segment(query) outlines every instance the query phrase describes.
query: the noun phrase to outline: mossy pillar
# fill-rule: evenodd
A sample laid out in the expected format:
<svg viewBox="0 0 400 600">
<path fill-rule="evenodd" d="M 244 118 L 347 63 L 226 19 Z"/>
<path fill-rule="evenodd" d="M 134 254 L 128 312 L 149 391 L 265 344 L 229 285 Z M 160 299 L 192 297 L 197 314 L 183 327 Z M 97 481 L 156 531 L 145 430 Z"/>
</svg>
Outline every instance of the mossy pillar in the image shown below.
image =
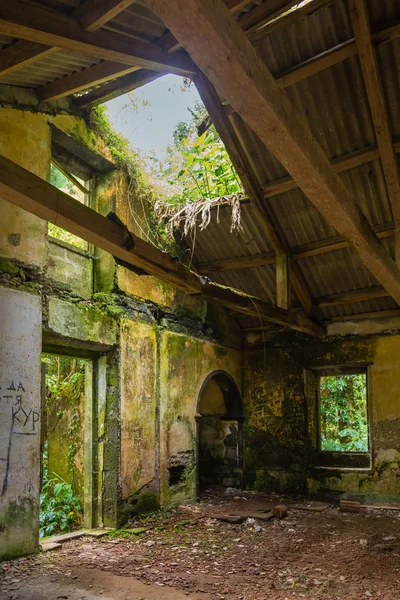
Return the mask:
<svg viewBox="0 0 400 600">
<path fill-rule="evenodd" d="M 41 324 L 42 318 L 40 297 L 10 289 L 0 288 L 0 482 L 0 561 L 6 559 L 32 553 L 38 550 L 39 528 L 40 448 L 41 446 L 40 426 L 41 406 Z"/>
</svg>

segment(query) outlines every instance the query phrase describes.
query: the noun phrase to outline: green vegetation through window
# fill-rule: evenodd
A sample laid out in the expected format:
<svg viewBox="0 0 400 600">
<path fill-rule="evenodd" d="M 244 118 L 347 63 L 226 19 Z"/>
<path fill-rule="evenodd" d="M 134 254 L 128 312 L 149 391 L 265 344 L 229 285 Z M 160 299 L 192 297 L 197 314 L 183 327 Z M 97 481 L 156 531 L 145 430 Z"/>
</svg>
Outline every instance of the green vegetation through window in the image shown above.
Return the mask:
<svg viewBox="0 0 400 600">
<path fill-rule="evenodd" d="M 366 373 L 361 374 L 349 374 L 321 376 L 319 389 L 320 403 L 320 451 L 343 452 L 369 452 L 367 396 L 367 380 Z"/>
<path fill-rule="evenodd" d="M 50 168 L 50 183 L 62 191 L 76 199 L 83 204 L 89 205 L 89 186 L 90 182 L 85 182 L 62 170 L 52 161 Z M 74 246 L 81 249 L 87 250 L 89 246 L 87 242 L 62 228 L 48 222 L 48 233 L 51 237 Z"/>
</svg>

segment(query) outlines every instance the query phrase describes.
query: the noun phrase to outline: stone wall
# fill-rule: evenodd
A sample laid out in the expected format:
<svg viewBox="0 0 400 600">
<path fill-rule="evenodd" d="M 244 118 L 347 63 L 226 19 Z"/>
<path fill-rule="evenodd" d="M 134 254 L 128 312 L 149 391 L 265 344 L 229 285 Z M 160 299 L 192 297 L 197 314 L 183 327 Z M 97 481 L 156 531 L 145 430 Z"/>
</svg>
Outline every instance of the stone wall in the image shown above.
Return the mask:
<svg viewBox="0 0 400 600">
<path fill-rule="evenodd" d="M 134 512 L 144 512 L 163 503 L 195 500 L 195 417 L 197 397 L 204 378 L 214 369 L 226 369 L 240 385 L 240 351 L 223 346 L 241 346 L 237 328 L 223 309 L 209 311 L 205 302 L 181 292 L 152 277 L 138 275 L 116 264 L 109 254 L 94 248 L 94 256 L 47 237 L 47 223 L 0 199 L 0 293 L 9 316 L 2 337 L 1 386 L 12 384 L 3 378 L 31 372 L 27 387 L 26 410 L 32 416 L 40 413 L 40 351 L 87 358 L 86 385 L 83 420 L 85 525 L 115 526 Z M 68 103 L 36 106 L 28 93 L 29 111 L 10 106 L 12 95 L 6 94 L 8 106 L 0 107 L 0 153 L 45 179 L 49 176 L 51 153 L 51 125 L 55 126 L 87 149 L 111 159 L 110 153 L 99 136 L 68 107 Z M 20 465 L 17 452 L 10 463 L 8 490 L 0 505 L 0 558 L 32 552 L 38 547 L 38 506 L 40 461 L 39 436 L 36 430 L 35 435 L 22 437 L 25 459 Z M 147 227 L 143 204 L 128 185 L 125 172 L 117 169 L 97 177 L 96 208 L 102 215 L 114 210 L 136 236 Z M 169 491 L 168 472 L 173 463 L 188 456 L 185 479 Z M 3 468 L 7 458 L 9 414 L 0 424 L 0 472 L 4 483 Z M 11 373 L 5 352 L 13 352 L 16 371 Z M 24 312 L 32 312 L 29 326 L 25 327 Z"/>
<path fill-rule="evenodd" d="M 283 491 L 305 491 L 322 494 L 344 494 L 358 495 L 361 499 L 400 500 L 400 336 L 389 336 L 345 340 L 338 339 L 326 343 L 314 342 L 307 345 L 246 351 L 244 373 L 244 398 L 246 414 L 245 428 L 246 450 L 246 471 L 247 483 L 260 489 L 273 489 Z M 370 400 L 371 468 L 320 468 L 316 451 L 315 405 L 315 385 L 310 379 L 314 370 L 326 367 L 354 366 L 368 365 Z"/>
</svg>

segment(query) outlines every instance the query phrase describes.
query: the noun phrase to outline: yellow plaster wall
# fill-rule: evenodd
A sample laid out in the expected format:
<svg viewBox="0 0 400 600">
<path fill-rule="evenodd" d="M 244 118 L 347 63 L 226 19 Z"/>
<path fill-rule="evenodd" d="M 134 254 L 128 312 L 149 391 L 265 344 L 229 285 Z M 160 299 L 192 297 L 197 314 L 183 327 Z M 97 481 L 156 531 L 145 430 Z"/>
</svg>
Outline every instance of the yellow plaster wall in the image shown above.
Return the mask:
<svg viewBox="0 0 400 600">
<path fill-rule="evenodd" d="M 121 376 L 121 472 L 122 496 L 124 500 L 144 486 L 154 483 L 156 472 L 156 346 L 156 336 L 154 328 L 150 325 L 129 320 L 122 320 L 121 325 L 121 336 L 120 340 L 121 348 L 120 368 Z"/>
<path fill-rule="evenodd" d="M 207 376 L 216 369 L 228 372 L 241 390 L 241 355 L 239 351 L 177 333 L 165 331 L 161 335 L 160 358 L 160 481 L 161 501 L 165 504 L 173 504 L 196 499 L 196 471 L 195 467 L 196 429 L 195 417 L 200 389 Z M 180 453 L 186 453 L 191 466 L 183 484 L 172 490 L 168 485 L 168 468 L 171 460 Z"/>
<path fill-rule="evenodd" d="M 50 159 L 50 133 L 45 116 L 41 114 L 4 108 L 0 110 L 0 153 L 11 160 L 44 179 L 47 178 Z M 1 257 L 18 259 L 22 262 L 43 268 L 46 261 L 46 249 L 45 238 L 47 230 L 46 222 L 0 198 L 0 253 Z"/>
<path fill-rule="evenodd" d="M 220 388 L 214 379 L 210 379 L 204 388 L 201 394 L 199 409 L 199 413 L 204 416 L 211 415 L 226 415 L 226 409 L 224 397 L 222 392 Z"/>
<path fill-rule="evenodd" d="M 400 336 L 382 338 L 378 340 L 371 370 L 371 384 L 373 396 L 373 419 L 375 423 L 387 419 L 391 420 L 400 418 Z"/>
</svg>

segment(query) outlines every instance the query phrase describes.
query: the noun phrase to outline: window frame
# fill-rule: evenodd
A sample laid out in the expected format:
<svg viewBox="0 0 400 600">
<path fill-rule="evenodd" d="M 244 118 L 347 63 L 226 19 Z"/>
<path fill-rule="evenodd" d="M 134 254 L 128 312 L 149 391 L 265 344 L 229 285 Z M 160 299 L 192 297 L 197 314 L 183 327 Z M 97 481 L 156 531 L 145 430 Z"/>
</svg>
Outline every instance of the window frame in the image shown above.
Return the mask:
<svg viewBox="0 0 400 600">
<path fill-rule="evenodd" d="M 82 184 L 75 178 L 76 177 L 60 164 L 56 158 L 52 156 L 49 162 L 57 169 L 76 187 L 84 193 L 84 205 L 95 210 L 96 206 L 96 177 L 93 173 L 89 179 L 85 180 L 85 185 Z M 86 245 L 83 249 L 70 243 L 62 240 L 50 234 L 47 226 L 47 236 L 51 242 L 57 244 L 77 253 L 89 257 L 93 257 L 94 251 L 94 245 L 84 240 Z"/>
<path fill-rule="evenodd" d="M 315 370 L 317 376 L 315 425 L 316 431 L 316 448 L 318 459 L 318 466 L 326 468 L 353 470 L 355 469 L 370 470 L 372 466 L 372 451 L 371 418 L 372 413 L 371 408 L 370 365 L 361 365 L 329 367 Z M 361 374 L 366 375 L 366 403 L 367 415 L 368 437 L 368 448 L 367 452 L 322 450 L 321 445 L 321 406 L 320 387 L 321 377 L 329 376 L 352 375 L 356 375 Z"/>
</svg>

